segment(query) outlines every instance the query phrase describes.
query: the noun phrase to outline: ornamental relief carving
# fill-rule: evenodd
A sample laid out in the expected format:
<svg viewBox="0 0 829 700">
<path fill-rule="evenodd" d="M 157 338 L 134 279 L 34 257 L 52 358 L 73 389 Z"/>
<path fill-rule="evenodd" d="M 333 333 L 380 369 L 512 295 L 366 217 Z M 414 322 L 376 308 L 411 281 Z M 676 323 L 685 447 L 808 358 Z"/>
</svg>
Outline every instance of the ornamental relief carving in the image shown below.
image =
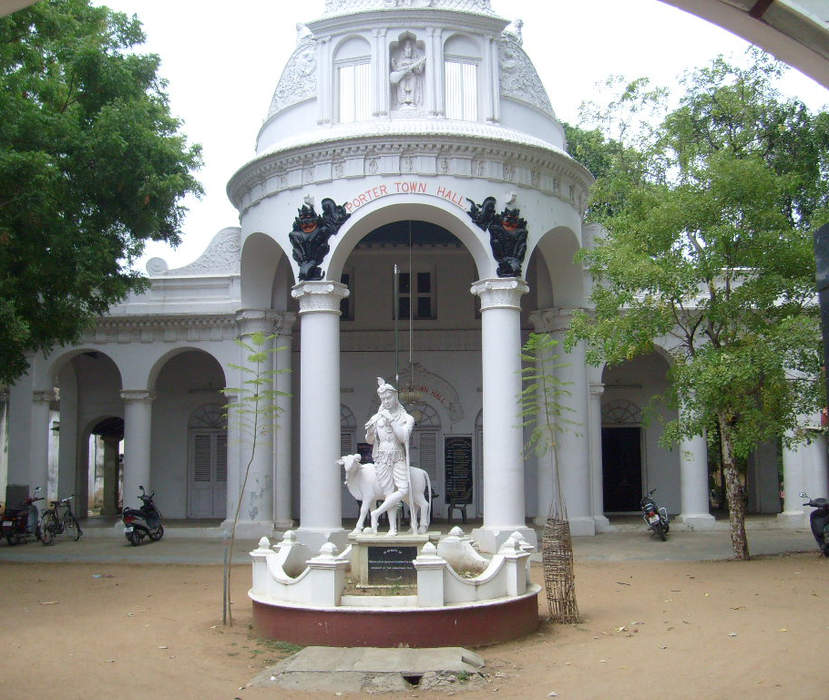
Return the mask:
<svg viewBox="0 0 829 700">
<path fill-rule="evenodd" d="M 316 59 L 316 41 L 312 38 L 306 35 L 289 60 L 284 69 L 274 92 L 268 115 L 270 117 L 285 108 L 309 98 L 317 96 Z"/>
<path fill-rule="evenodd" d="M 467 11 L 488 14 L 493 14 L 491 7 L 490 0 L 325 0 L 324 14 L 329 15 L 377 9 L 433 8 L 440 8 Z"/>
<path fill-rule="evenodd" d="M 502 95 L 530 104 L 550 115 L 554 116 L 552 105 L 534 66 L 519 44 L 511 36 L 507 35 L 502 38 L 499 43 L 500 77 L 500 87 Z"/>
<path fill-rule="evenodd" d="M 171 270 L 166 270 L 159 275 L 173 276 L 184 275 L 227 274 L 240 273 L 240 266 L 241 244 L 240 240 L 241 230 L 237 227 L 228 227 L 216 234 L 203 254 L 195 261 L 189 265 Z"/>
</svg>

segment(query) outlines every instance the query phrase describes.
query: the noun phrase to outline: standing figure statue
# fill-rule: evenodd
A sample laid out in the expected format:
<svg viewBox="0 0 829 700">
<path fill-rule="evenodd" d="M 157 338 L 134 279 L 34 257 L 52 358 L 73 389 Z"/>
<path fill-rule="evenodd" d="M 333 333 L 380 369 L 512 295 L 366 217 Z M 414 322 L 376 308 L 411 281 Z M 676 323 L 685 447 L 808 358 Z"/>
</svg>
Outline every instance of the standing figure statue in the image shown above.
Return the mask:
<svg viewBox="0 0 829 700">
<path fill-rule="evenodd" d="M 383 513 L 388 513 L 390 526 L 389 535 L 397 535 L 397 507 L 403 500 L 411 497 L 409 440 L 414 426 L 414 419 L 399 402 L 397 390 L 379 377 L 377 393 L 381 404 L 378 410 L 365 425 L 367 442 L 372 445 L 372 457 L 374 461 L 377 483 L 385 499 L 381 505 L 370 513 L 372 532 L 376 534 L 379 516 Z M 412 516 L 412 524 L 415 529 L 415 518 Z"/>
<path fill-rule="evenodd" d="M 397 103 L 400 108 L 413 108 L 421 101 L 419 76 L 423 73 L 426 56 L 417 57 L 411 40 L 407 39 L 403 44 L 400 54 L 391 60 L 390 83 L 397 85 Z"/>
</svg>

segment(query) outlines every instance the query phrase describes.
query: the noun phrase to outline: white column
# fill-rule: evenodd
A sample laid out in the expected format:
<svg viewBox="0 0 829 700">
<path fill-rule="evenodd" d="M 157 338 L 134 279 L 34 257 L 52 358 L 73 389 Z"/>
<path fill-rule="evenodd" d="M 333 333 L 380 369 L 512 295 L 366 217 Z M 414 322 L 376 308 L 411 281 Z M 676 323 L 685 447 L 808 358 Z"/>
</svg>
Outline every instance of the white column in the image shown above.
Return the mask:
<svg viewBox="0 0 829 700">
<path fill-rule="evenodd" d="M 137 507 L 141 505 L 138 497 L 140 493 L 138 486 L 142 485 L 149 493 L 151 489 L 151 407 L 154 395 L 146 389 L 125 390 L 120 393 L 124 404 L 124 460 L 123 501 L 124 507 Z"/>
<path fill-rule="evenodd" d="M 276 351 L 275 362 L 277 373 L 274 378 L 274 389 L 281 393 L 276 397 L 278 409 L 275 419 L 274 464 L 273 496 L 274 510 L 274 526 L 278 529 L 288 529 L 294 525 L 291 514 L 292 474 L 292 398 L 290 394 L 292 386 L 292 330 L 297 316 L 289 312 L 281 313 L 274 326 Z"/>
<path fill-rule="evenodd" d="M 41 487 L 43 497 L 47 498 L 49 466 L 50 420 L 50 403 L 56 399 L 56 392 L 52 389 L 33 391 L 31 411 L 30 456 L 29 479 L 29 493 L 32 494 L 37 486 Z M 38 504 L 42 509 L 43 503 Z"/>
<path fill-rule="evenodd" d="M 526 526 L 524 479 L 523 436 L 518 398 L 521 388 L 521 367 L 520 300 L 530 287 L 520 278 L 497 278 L 481 280 L 472 284 L 471 292 L 481 298 L 482 328 L 483 451 L 484 485 L 483 500 L 483 526 L 472 533 L 482 551 L 494 553 L 516 529 L 534 546 L 537 542 L 535 531 Z"/>
<path fill-rule="evenodd" d="M 596 532 L 606 532 L 611 530 L 609 519 L 604 515 L 603 490 L 603 462 L 601 433 L 602 429 L 602 419 L 601 398 L 604 392 L 604 385 L 600 383 L 591 383 L 589 387 L 590 395 L 588 409 L 588 433 L 590 472 L 591 505 Z"/>
<path fill-rule="evenodd" d="M 695 436 L 691 438 L 685 438 L 680 443 L 680 474 L 681 496 L 681 512 L 679 520 L 687 525 L 692 529 L 712 529 L 716 521 L 709 511 L 709 483 L 706 439 L 702 436 Z"/>
<path fill-rule="evenodd" d="M 244 489 L 236 534 L 248 537 L 257 537 L 270 534 L 273 528 L 273 436 L 272 415 L 261 414 L 257 416 L 246 415 L 241 419 L 240 430 L 241 448 L 238 481 L 238 489 Z M 246 309 L 236 313 L 241 340 L 249 339 L 252 334 L 261 333 L 267 338 L 272 335 L 273 319 L 270 311 L 261 309 Z M 268 340 L 257 352 L 267 352 L 267 357 L 261 367 L 262 376 L 272 382 L 270 375 L 273 365 L 272 340 Z M 251 352 L 240 347 L 240 366 L 250 367 L 247 357 Z M 243 375 L 243 381 L 252 377 Z M 254 436 L 254 418 L 257 423 Z M 249 463 L 250 468 L 245 478 Z M 238 499 L 239 490 L 235 492 Z"/>
<path fill-rule="evenodd" d="M 799 496 L 801 491 L 806 491 L 811 498 L 829 497 L 829 475 L 827 471 L 827 450 L 826 441 L 818 429 L 811 431 L 810 442 L 802 442 L 791 448 L 783 447 L 784 489 L 784 503 L 783 512 L 777 515 L 778 521 L 785 527 L 801 528 L 809 526 L 809 515 L 811 508 L 803 508 L 804 499 Z M 815 426 L 819 425 L 819 421 L 815 420 Z"/>
<path fill-rule="evenodd" d="M 340 301 L 350 294 L 346 286 L 335 281 L 304 281 L 292 288 L 291 296 L 299 300 L 300 333 L 300 526 L 297 532 L 298 539 L 316 552 L 327 539 L 343 548 L 347 538 L 341 522 L 341 471 L 336 462 L 340 455 L 340 356 L 339 327 Z"/>
</svg>

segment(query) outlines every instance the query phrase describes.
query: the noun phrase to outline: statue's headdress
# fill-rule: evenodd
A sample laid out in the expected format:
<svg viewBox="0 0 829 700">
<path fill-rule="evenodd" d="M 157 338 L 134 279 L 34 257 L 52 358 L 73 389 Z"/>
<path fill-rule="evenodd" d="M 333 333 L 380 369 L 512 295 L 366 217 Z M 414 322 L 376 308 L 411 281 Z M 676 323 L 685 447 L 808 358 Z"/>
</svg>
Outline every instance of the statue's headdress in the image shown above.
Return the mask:
<svg viewBox="0 0 829 700">
<path fill-rule="evenodd" d="M 397 389 L 391 385 L 385 382 L 385 380 L 381 377 L 377 377 L 378 386 L 377 393 L 381 398 L 387 394 L 392 393 L 396 395 L 397 393 Z"/>
</svg>

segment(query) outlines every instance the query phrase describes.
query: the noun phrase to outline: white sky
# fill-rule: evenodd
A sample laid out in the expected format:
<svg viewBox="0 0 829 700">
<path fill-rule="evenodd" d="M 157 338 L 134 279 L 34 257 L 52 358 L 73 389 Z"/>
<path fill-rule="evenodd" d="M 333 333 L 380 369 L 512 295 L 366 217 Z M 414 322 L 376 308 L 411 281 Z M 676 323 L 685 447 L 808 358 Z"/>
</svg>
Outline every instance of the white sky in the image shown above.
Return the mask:
<svg viewBox="0 0 829 700">
<path fill-rule="evenodd" d="M 206 191 L 201 200 L 187 200 L 189 213 L 183 227 L 183 243 L 175 250 L 160 244 L 148 244 L 144 260 L 155 256 L 164 258 L 172 269 L 193 262 L 221 228 L 238 224 L 238 214 L 226 198 L 225 185 L 234 172 L 254 155 L 256 135 L 264 119 L 283 66 L 295 47 L 296 23 L 314 20 L 322 14 L 324 0 L 232 0 L 95 0 L 118 11 L 138 15 L 148 39 L 144 50 L 161 55 L 161 74 L 167 81 L 172 113 L 184 122 L 183 130 L 190 142 L 202 143 L 204 166 L 197 174 Z M 739 60 L 749 44 L 726 31 L 656 0 L 492 0 L 493 10 L 508 20 L 523 19 L 524 47 L 544 83 L 558 118 L 576 124 L 579 104 L 593 95 L 595 86 L 611 74 L 622 74 L 629 78 L 647 76 L 659 84 L 672 84 L 685 69 L 702 66 L 720 52 Z M 781 86 L 784 94 L 800 98 L 814 111 L 829 103 L 829 92 L 792 68 Z"/>
</svg>

